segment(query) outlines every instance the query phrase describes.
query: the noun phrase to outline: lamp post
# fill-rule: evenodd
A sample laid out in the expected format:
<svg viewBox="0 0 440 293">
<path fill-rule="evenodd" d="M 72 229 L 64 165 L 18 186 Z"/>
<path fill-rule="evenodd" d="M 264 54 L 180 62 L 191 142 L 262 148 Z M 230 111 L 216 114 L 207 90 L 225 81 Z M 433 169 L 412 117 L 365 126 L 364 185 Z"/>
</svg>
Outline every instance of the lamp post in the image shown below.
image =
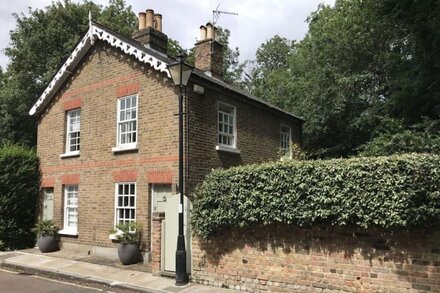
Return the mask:
<svg viewBox="0 0 440 293">
<path fill-rule="evenodd" d="M 179 87 L 179 101 L 178 105 L 179 129 L 179 181 L 178 186 L 179 190 L 178 227 L 177 248 L 176 253 L 176 286 L 182 286 L 188 284 L 188 279 L 186 267 L 186 254 L 184 232 L 184 205 L 183 201 L 184 197 L 184 186 L 183 163 L 183 89 L 186 87 L 193 69 L 192 67 L 184 63 L 183 57 L 180 54 L 176 63 L 168 65 L 168 69 L 172 78 L 174 85 Z"/>
</svg>

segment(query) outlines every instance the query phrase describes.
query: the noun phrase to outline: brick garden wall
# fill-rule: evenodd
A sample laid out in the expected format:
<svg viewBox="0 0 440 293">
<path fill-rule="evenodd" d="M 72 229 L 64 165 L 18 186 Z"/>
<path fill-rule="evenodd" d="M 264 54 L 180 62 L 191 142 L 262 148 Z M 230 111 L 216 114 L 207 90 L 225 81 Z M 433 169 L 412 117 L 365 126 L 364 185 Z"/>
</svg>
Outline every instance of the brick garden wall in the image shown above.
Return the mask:
<svg viewBox="0 0 440 293">
<path fill-rule="evenodd" d="M 261 227 L 238 230 L 226 231 L 206 242 L 193 238 L 193 278 L 196 282 L 215 286 L 232 288 L 236 290 L 252 292 L 422 292 L 440 292 L 440 231 L 396 231 L 392 232 L 380 231 L 363 231 L 346 228 L 324 227 L 315 227 L 308 229 L 290 226 L 280 225 L 281 226 Z"/>
</svg>

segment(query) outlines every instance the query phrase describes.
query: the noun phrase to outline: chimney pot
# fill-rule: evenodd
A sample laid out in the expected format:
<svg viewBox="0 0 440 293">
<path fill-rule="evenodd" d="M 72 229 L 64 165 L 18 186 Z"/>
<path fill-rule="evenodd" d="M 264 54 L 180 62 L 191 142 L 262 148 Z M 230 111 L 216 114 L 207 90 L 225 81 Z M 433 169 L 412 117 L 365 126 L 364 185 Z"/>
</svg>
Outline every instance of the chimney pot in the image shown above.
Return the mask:
<svg viewBox="0 0 440 293">
<path fill-rule="evenodd" d="M 206 25 L 207 29 L 207 39 L 213 39 L 214 37 L 214 28 L 212 24 L 210 23 L 209 23 Z"/>
<path fill-rule="evenodd" d="M 200 37 L 199 41 L 202 41 L 206 39 L 207 37 L 207 29 L 206 27 L 202 25 L 201 27 L 200 25 Z"/>
<path fill-rule="evenodd" d="M 154 14 L 154 21 L 155 29 L 159 31 L 160 32 L 162 32 L 162 15 L 160 14 Z"/>
<path fill-rule="evenodd" d="M 140 12 L 139 15 L 139 19 L 138 17 L 139 23 L 139 30 L 144 29 L 146 24 L 146 13 L 144 12 Z"/>
<path fill-rule="evenodd" d="M 146 25 L 147 29 L 149 27 L 153 27 L 154 29 L 154 10 L 152 9 L 147 9 L 146 12 Z"/>
</svg>

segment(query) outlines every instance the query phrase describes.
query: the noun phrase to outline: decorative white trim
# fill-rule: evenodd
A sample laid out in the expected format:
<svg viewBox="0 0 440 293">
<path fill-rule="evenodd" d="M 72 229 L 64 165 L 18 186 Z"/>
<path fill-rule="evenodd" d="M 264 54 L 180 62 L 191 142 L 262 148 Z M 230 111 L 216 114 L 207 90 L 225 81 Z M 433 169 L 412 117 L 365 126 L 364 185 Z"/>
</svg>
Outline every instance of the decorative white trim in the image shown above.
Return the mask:
<svg viewBox="0 0 440 293">
<path fill-rule="evenodd" d="M 29 115 L 34 115 L 46 100 L 52 98 L 52 97 L 74 68 L 87 51 L 92 47 L 96 39 L 98 39 L 108 43 L 113 47 L 118 48 L 124 53 L 135 57 L 140 62 L 148 64 L 157 71 L 166 73 L 167 77 L 172 78 L 167 68 L 167 64 L 166 63 L 131 45 L 108 32 L 98 27 L 91 22 L 87 32 L 73 51 L 72 53 L 60 69 L 46 88 L 37 101 L 29 111 Z"/>
<path fill-rule="evenodd" d="M 167 64 L 154 57 L 143 51 L 125 42 L 108 32 L 96 26 L 92 25 L 92 35 L 103 41 L 105 41 L 112 46 L 120 49 L 125 53 L 133 56 L 141 62 L 146 63 L 153 67 L 156 70 L 166 73 L 169 78 L 172 78 L 167 68 Z"/>
<path fill-rule="evenodd" d="M 222 151 L 236 154 L 240 154 L 241 152 L 242 151 L 236 148 L 228 147 L 220 145 L 218 145 L 214 148 L 218 151 Z"/>
</svg>

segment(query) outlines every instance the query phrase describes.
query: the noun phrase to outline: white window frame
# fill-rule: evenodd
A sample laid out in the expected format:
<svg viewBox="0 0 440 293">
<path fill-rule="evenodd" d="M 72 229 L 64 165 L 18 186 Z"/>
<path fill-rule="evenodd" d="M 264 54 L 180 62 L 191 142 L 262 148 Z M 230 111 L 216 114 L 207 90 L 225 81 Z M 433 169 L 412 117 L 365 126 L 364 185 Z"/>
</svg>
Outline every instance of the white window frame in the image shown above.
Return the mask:
<svg viewBox="0 0 440 293">
<path fill-rule="evenodd" d="M 59 231 L 59 234 L 70 235 L 78 235 L 77 228 L 78 230 L 78 216 L 79 214 L 78 209 L 79 189 L 79 185 L 77 184 L 72 184 L 68 185 L 64 185 L 63 188 L 64 205 L 63 212 L 63 229 Z M 68 209 L 70 209 L 71 208 L 76 208 L 76 226 L 74 227 L 69 227 L 68 224 Z M 68 192 L 72 192 L 73 191 L 69 191 L 69 187 L 73 187 L 74 188 L 73 192 L 76 193 L 76 205 L 68 205 Z"/>
<path fill-rule="evenodd" d="M 130 222 L 136 221 L 137 213 L 136 203 L 137 199 L 137 187 L 136 182 L 118 182 L 116 183 L 115 184 L 115 203 L 114 208 L 115 206 L 114 213 L 114 223 L 115 227 L 119 222 L 119 209 L 126 208 L 126 206 L 119 206 L 118 204 L 119 192 L 118 194 L 119 185 L 133 184 L 134 186 L 134 196 L 133 194 L 134 200 L 134 206 L 132 207 L 128 206 L 129 209 L 133 209 L 135 214 L 133 219 L 130 219 Z M 125 196 L 124 194 L 121 196 Z M 124 220 L 126 220 L 125 217 Z"/>
<path fill-rule="evenodd" d="M 117 120 L 116 127 L 116 147 L 112 148 L 113 153 L 114 152 L 123 151 L 137 149 L 137 146 L 139 126 L 138 120 L 139 114 L 138 116 L 139 102 L 138 96 L 139 95 L 135 94 L 134 95 L 130 95 L 118 98 L 117 101 L 117 117 L 116 122 Z M 124 100 L 135 97 L 136 105 L 136 118 L 122 121 L 120 120 L 121 102 L 123 100 Z M 123 143 L 121 141 L 121 126 L 119 126 L 123 123 L 131 122 L 135 121 L 136 125 L 135 136 L 135 142 Z M 130 109 L 133 108 L 132 106 Z"/>
<path fill-rule="evenodd" d="M 292 128 L 289 126 L 285 124 L 281 124 L 279 129 L 280 141 L 280 148 L 284 153 L 283 157 L 291 159 L 292 157 L 292 151 L 291 147 L 292 139 Z M 288 147 L 286 148 L 285 149 L 282 145 L 284 141 L 283 140 L 283 134 L 284 136 L 287 132 L 288 138 Z M 285 132 L 283 131 L 283 128 L 285 128 L 289 131 Z"/>
<path fill-rule="evenodd" d="M 226 103 L 220 102 L 218 102 L 217 114 L 216 118 L 217 134 L 217 138 L 216 136 L 217 143 L 216 150 L 225 151 L 236 153 L 240 153 L 240 152 L 237 148 L 237 114 L 236 107 L 232 105 Z M 219 129 L 220 123 L 219 119 L 219 115 L 220 113 L 225 114 L 230 116 L 232 111 L 233 124 L 232 122 L 233 132 L 232 136 L 230 133 L 222 132 Z M 219 136 L 227 136 L 231 138 L 232 138 L 233 142 L 231 145 L 227 144 L 224 144 L 219 141 Z M 221 110 L 221 107 L 229 108 L 231 111 L 229 113 Z M 230 127 L 232 125 L 226 124 Z"/>
<path fill-rule="evenodd" d="M 67 116 L 66 131 L 65 153 L 60 156 L 63 157 L 76 156 L 80 154 L 81 138 L 81 108 L 78 108 L 67 111 L 67 112 L 66 118 Z M 79 127 L 78 131 L 70 131 L 71 125 L 71 119 L 73 114 L 77 114 L 78 112 Z M 77 145 L 77 149 L 72 151 L 71 148 L 72 144 L 71 143 L 71 135 L 74 133 L 78 133 L 78 138 L 79 142 Z"/>
</svg>

